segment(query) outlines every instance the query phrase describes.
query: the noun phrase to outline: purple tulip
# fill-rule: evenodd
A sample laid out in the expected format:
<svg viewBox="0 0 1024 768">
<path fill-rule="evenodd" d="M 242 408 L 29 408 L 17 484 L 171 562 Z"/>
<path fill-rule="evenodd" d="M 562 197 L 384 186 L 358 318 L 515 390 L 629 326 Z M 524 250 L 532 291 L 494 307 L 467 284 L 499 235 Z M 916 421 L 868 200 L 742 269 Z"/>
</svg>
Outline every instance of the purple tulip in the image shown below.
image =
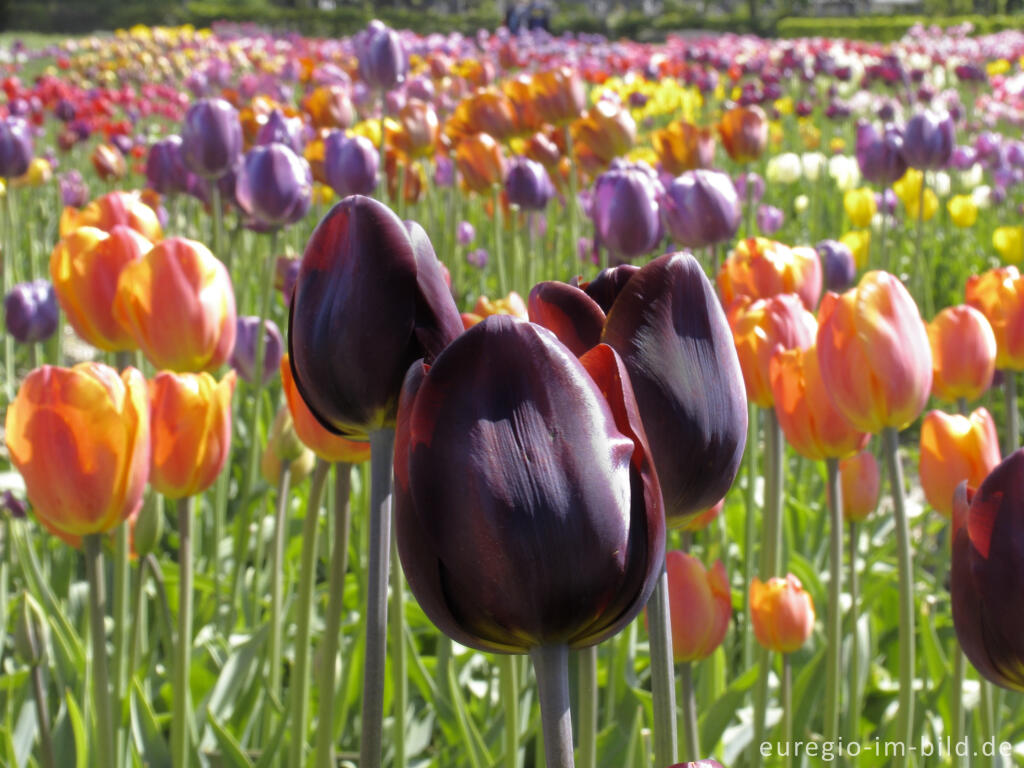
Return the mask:
<svg viewBox="0 0 1024 768">
<path fill-rule="evenodd" d="M 10 490 L 5 490 L 0 495 L 0 510 L 5 511 L 12 519 L 24 519 L 27 515 L 27 503 L 19 498 Z"/>
<path fill-rule="evenodd" d="M 554 193 L 554 187 L 544 167 L 539 163 L 524 157 L 516 157 L 509 162 L 505 183 L 505 191 L 509 203 L 526 210 L 544 210 Z"/>
<path fill-rule="evenodd" d="M 76 110 L 74 105 L 69 99 L 60 99 L 55 106 L 54 111 L 55 116 L 62 122 L 67 123 L 74 119 L 76 114 Z"/>
<path fill-rule="evenodd" d="M 757 204 L 763 197 L 765 190 L 765 181 L 760 175 L 754 172 L 750 172 L 745 174 L 741 174 L 734 179 L 734 185 L 738 196 L 745 206 L 748 201 L 752 204 Z"/>
<path fill-rule="evenodd" d="M 22 343 L 33 343 L 43 341 L 51 336 L 57 328 L 59 311 L 55 292 L 51 283 L 42 278 L 34 281 L 15 285 L 5 298 L 4 302 L 6 330 L 13 338 Z"/>
<path fill-rule="evenodd" d="M 389 91 L 404 81 L 408 66 L 408 59 L 402 40 L 397 32 L 379 23 L 375 26 L 371 21 L 371 26 L 364 30 L 364 36 L 357 44 L 360 77 L 374 91 Z"/>
<path fill-rule="evenodd" d="M 856 275 L 856 264 L 851 250 L 844 244 L 835 240 L 822 240 L 815 247 L 823 266 L 825 289 L 839 293 L 844 291 L 852 285 Z"/>
<path fill-rule="evenodd" d="M 301 154 L 305 144 L 303 137 L 303 124 L 300 118 L 287 118 L 280 110 L 274 109 L 257 133 L 256 145 L 266 145 L 277 142 L 286 145 L 295 153 Z"/>
<path fill-rule="evenodd" d="M 19 117 L 9 117 L 0 120 L 0 176 L 7 179 L 19 177 L 27 171 L 34 154 L 31 129 L 30 125 Z"/>
<path fill-rule="evenodd" d="M 89 190 L 80 172 L 75 168 L 59 176 L 58 180 L 61 198 L 63 205 L 78 208 L 82 208 L 89 200 Z"/>
<path fill-rule="evenodd" d="M 988 76 L 984 69 L 977 63 L 970 62 L 957 65 L 954 70 L 957 78 L 963 82 L 970 83 L 988 83 Z"/>
<path fill-rule="evenodd" d="M 289 225 L 303 218 L 309 210 L 312 193 L 312 177 L 308 162 L 283 144 L 274 143 L 266 146 L 256 146 L 247 153 L 239 170 L 236 182 L 236 194 L 239 205 L 245 212 L 262 224 L 273 227 Z"/>
<path fill-rule="evenodd" d="M 907 168 L 907 161 L 904 155 L 905 140 L 903 135 L 897 127 L 886 124 L 881 134 L 871 123 L 863 122 L 857 125 L 856 155 L 861 174 L 867 180 L 877 184 L 888 186 L 903 176 Z"/>
<path fill-rule="evenodd" d="M 880 213 L 890 215 L 894 215 L 899 207 L 899 200 L 894 190 L 888 188 L 883 191 L 875 194 L 876 206 Z"/>
<path fill-rule="evenodd" d="M 454 163 L 450 158 L 443 156 L 439 156 L 435 162 L 434 179 L 434 184 L 438 187 L 445 188 L 454 185 L 455 170 Z"/>
<path fill-rule="evenodd" d="M 661 201 L 661 211 L 666 228 L 676 242 L 688 248 L 701 248 L 732 239 L 738 230 L 741 217 L 741 203 L 735 187 L 728 175 L 718 171 L 703 169 L 698 169 L 685 172 L 670 183 Z"/>
<path fill-rule="evenodd" d="M 185 165 L 182 149 L 182 138 L 176 135 L 170 135 L 154 143 L 149 149 L 145 170 L 148 186 L 163 195 L 184 192 L 188 189 L 190 173 Z"/>
<path fill-rule="evenodd" d="M 242 154 L 243 142 L 242 131 L 237 111 L 230 103 L 222 99 L 204 99 L 192 105 L 186 114 L 181 136 L 183 153 L 186 166 L 195 173 L 207 178 L 217 178 L 234 168 Z"/>
<path fill-rule="evenodd" d="M 594 189 L 592 215 L 601 244 L 619 259 L 632 258 L 651 251 L 662 237 L 663 232 L 658 206 L 658 199 L 663 191 L 654 171 L 644 164 L 632 164 L 614 161 L 611 169 L 598 177 Z"/>
<path fill-rule="evenodd" d="M 327 183 L 340 198 L 355 194 L 368 195 L 376 188 L 379 162 L 379 152 L 367 138 L 360 136 L 347 137 L 341 131 L 332 131 L 324 140 L 324 172 Z"/>
<path fill-rule="evenodd" d="M 953 151 L 950 160 L 951 166 L 959 170 L 964 171 L 970 170 L 974 165 L 978 159 L 976 151 L 971 147 L 967 145 L 958 145 Z"/>
<path fill-rule="evenodd" d="M 913 116 L 907 123 L 904 135 L 903 154 L 908 165 L 921 170 L 942 168 L 947 165 L 952 154 L 954 143 L 954 122 L 948 112 L 938 113 L 926 110 Z"/>
<path fill-rule="evenodd" d="M 236 323 L 236 342 L 229 363 L 234 370 L 244 379 L 250 383 L 255 383 L 255 359 L 258 340 L 257 333 L 262 324 L 263 330 L 263 382 L 266 383 L 276 375 L 284 349 L 282 336 L 276 324 L 271 319 L 266 319 L 261 323 L 258 316 L 238 316 Z"/>
<path fill-rule="evenodd" d="M 456 239 L 459 245 L 464 247 L 470 245 L 474 240 L 476 235 L 474 226 L 469 222 L 464 220 L 459 222 L 456 229 Z"/>
<path fill-rule="evenodd" d="M 778 231 L 782 226 L 784 222 L 784 214 L 782 210 L 777 207 L 769 205 L 760 205 L 756 214 L 757 225 L 762 234 L 767 235 L 771 235 Z"/>
</svg>

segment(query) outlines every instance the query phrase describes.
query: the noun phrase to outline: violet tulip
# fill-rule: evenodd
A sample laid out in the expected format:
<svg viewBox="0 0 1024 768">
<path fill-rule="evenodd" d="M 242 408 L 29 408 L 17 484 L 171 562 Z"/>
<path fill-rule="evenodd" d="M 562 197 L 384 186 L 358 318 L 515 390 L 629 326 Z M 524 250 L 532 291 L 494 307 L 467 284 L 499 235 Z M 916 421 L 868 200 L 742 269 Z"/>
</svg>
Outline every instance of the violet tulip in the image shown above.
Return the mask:
<svg viewBox="0 0 1024 768">
<path fill-rule="evenodd" d="M 201 176 L 209 178 L 218 178 L 235 166 L 241 157 L 243 146 L 243 136 L 237 110 L 228 102 L 222 99 L 204 99 L 192 105 L 186 114 L 181 134 L 183 155 L 187 167 Z"/>
<path fill-rule="evenodd" d="M 247 153 L 237 175 L 235 191 L 238 202 L 241 208 L 260 223 L 272 227 L 286 226 L 302 219 L 309 210 L 312 193 L 312 176 L 308 162 L 283 144 L 275 143 L 264 146 L 256 146 Z"/>
</svg>

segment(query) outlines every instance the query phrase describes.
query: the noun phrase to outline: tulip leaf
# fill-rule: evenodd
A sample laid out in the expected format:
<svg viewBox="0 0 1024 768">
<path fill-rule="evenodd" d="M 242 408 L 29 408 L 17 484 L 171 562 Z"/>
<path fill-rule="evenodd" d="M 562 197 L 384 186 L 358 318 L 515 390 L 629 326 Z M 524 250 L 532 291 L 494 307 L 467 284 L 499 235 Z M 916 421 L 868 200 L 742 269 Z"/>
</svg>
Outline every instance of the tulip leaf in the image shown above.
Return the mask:
<svg viewBox="0 0 1024 768">
<path fill-rule="evenodd" d="M 793 691 L 793 701 L 796 705 L 793 715 L 793 722 L 799 724 L 806 724 L 812 717 L 813 708 L 819 706 L 822 699 L 822 693 L 826 676 L 823 671 L 826 653 L 826 647 L 823 643 L 821 648 L 816 652 L 811 660 L 803 664 L 795 681 Z"/>
<path fill-rule="evenodd" d="M 255 768 L 269 768 L 280 761 L 281 754 L 281 745 L 283 741 L 284 734 L 289 731 L 291 723 L 289 717 L 283 717 L 272 735 L 271 739 L 268 743 L 264 745 L 261 757 L 255 764 Z"/>
<path fill-rule="evenodd" d="M 259 671 L 262 649 L 268 633 L 268 625 L 262 625 L 237 647 L 221 668 L 207 702 L 206 707 L 211 719 L 227 719 L 235 709 L 238 697 L 247 681 Z"/>
<path fill-rule="evenodd" d="M 741 705 L 747 693 L 757 680 L 760 666 L 755 664 L 740 676 L 733 680 L 723 695 L 713 702 L 699 718 L 700 743 L 705 750 L 714 750 L 726 728 L 735 715 L 736 711 Z"/>
<path fill-rule="evenodd" d="M 65 700 L 67 707 L 68 718 L 73 734 L 75 757 L 75 768 L 87 768 L 89 754 L 84 721 L 80 710 L 70 690 L 66 690 Z M 66 759 L 63 764 L 67 763 Z"/>
<path fill-rule="evenodd" d="M 213 713 L 208 712 L 208 721 L 221 751 L 222 764 L 236 768 L 253 768 L 251 761 L 247 758 L 241 746 L 231 734 L 227 732 Z"/>
<path fill-rule="evenodd" d="M 171 765 L 171 755 L 153 711 L 141 686 L 137 677 L 132 682 L 132 694 L 130 698 L 130 719 L 134 745 L 142 755 L 145 755 L 147 765 L 151 768 L 164 768 Z"/>
<path fill-rule="evenodd" d="M 13 765 L 18 766 L 26 765 L 38 730 L 38 724 L 34 702 L 31 697 L 25 697 L 20 708 L 12 736 L 12 742 L 15 759 Z"/>
</svg>

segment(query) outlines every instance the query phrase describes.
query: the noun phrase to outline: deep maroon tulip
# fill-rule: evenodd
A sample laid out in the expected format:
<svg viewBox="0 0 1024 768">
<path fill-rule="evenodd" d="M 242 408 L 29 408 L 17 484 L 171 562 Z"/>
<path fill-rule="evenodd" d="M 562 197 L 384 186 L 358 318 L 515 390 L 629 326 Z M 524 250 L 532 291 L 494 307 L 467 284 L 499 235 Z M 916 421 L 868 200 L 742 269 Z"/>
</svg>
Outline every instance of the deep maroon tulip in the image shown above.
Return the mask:
<svg viewBox="0 0 1024 768">
<path fill-rule="evenodd" d="M 186 114 L 181 134 L 183 151 L 186 167 L 203 177 L 218 178 L 235 166 L 241 157 L 243 146 L 242 131 L 237 111 L 230 103 L 222 99 L 205 99 L 193 104 Z"/>
<path fill-rule="evenodd" d="M 592 215 L 601 244 L 619 259 L 628 259 L 650 252 L 661 239 L 663 232 L 658 207 L 658 199 L 662 192 L 661 185 L 652 169 L 645 165 L 614 162 L 611 169 L 598 177 L 595 186 L 592 207 Z"/>
<path fill-rule="evenodd" d="M 279 110 L 275 109 L 271 112 L 266 121 L 259 129 L 256 139 L 256 145 L 268 145 L 275 142 L 287 145 L 294 153 L 301 154 L 305 143 L 303 137 L 303 124 L 300 118 L 288 118 Z"/>
<path fill-rule="evenodd" d="M 509 203 L 526 210 L 544 210 L 554 193 L 554 188 L 547 172 L 541 164 L 524 157 L 516 157 L 508 164 L 505 182 L 505 191 Z"/>
<path fill-rule="evenodd" d="M 921 170 L 942 168 L 948 164 L 953 150 L 954 142 L 954 125 L 952 117 L 946 112 L 940 113 L 927 110 L 915 115 L 907 122 L 904 134 L 903 154 L 908 165 Z"/>
<path fill-rule="evenodd" d="M 734 237 L 738 229 L 741 217 L 740 199 L 729 176 L 719 171 L 699 169 L 685 172 L 669 184 L 662 199 L 661 209 L 665 225 L 674 240 L 686 248 L 701 248 L 730 240 Z"/>
<path fill-rule="evenodd" d="M 24 519 L 27 515 L 28 506 L 26 502 L 18 498 L 11 490 L 5 490 L 0 495 L 0 511 L 5 513 L 14 519 Z"/>
<path fill-rule="evenodd" d="M 954 496 L 954 530 L 950 585 L 955 629 L 964 653 L 983 677 L 1005 688 L 1024 692 L 1024 560 L 1021 549 L 1024 542 L 1024 448 L 1011 454 L 988 475 L 972 498 L 964 482 Z"/>
<path fill-rule="evenodd" d="M 852 285 L 856 276 L 856 266 L 854 257 L 849 247 L 840 241 L 826 239 L 816 244 L 815 248 L 822 263 L 824 276 L 824 286 L 826 290 L 839 293 L 843 292 Z"/>
<path fill-rule="evenodd" d="M 562 343 L 578 358 L 600 343 L 605 321 L 605 312 L 597 302 L 578 287 L 555 281 L 545 281 L 534 286 L 529 295 L 528 308 L 530 320 L 553 331 Z"/>
<path fill-rule="evenodd" d="M 602 270 L 594 280 L 582 283 L 578 286 L 599 305 L 603 312 L 608 312 L 619 294 L 635 273 L 639 271 L 639 266 L 624 264 Z"/>
<path fill-rule="evenodd" d="M 14 339 L 22 343 L 33 343 L 43 341 L 50 337 L 57 328 L 59 311 L 53 286 L 47 280 L 39 279 L 34 281 L 15 285 L 5 298 L 4 303 L 6 329 Z"/>
<path fill-rule="evenodd" d="M 31 135 L 32 131 L 30 125 L 19 117 L 8 117 L 0 121 L 0 177 L 9 179 L 19 177 L 26 172 L 33 157 L 33 144 Z"/>
<path fill-rule="evenodd" d="M 236 181 L 236 196 L 240 207 L 259 222 L 272 227 L 289 225 L 303 218 L 310 208 L 312 193 L 312 176 L 308 162 L 283 144 L 275 143 L 264 146 L 256 146 L 247 153 L 239 169 Z"/>
<path fill-rule="evenodd" d="M 358 45 L 359 72 L 362 79 L 374 91 L 389 91 L 404 81 L 408 66 L 408 58 L 400 35 L 394 30 L 381 25 L 367 29 L 365 35 Z"/>
<path fill-rule="evenodd" d="M 986 71 L 978 64 L 971 62 L 959 64 L 955 68 L 955 74 L 960 81 L 970 83 L 985 83 L 989 80 Z"/>
<path fill-rule="evenodd" d="M 76 115 L 76 109 L 73 103 L 67 99 L 60 99 L 57 103 L 54 109 L 55 116 L 62 122 L 67 123 L 74 119 Z"/>
<path fill-rule="evenodd" d="M 410 367 L 402 392 L 395 448 L 395 519 L 398 549 L 411 588 L 430 620 L 456 641 L 479 650 L 520 653 L 545 645 L 591 646 L 616 633 L 636 616 L 646 602 L 663 567 L 665 532 L 658 485 L 626 368 L 610 346 L 596 346 L 581 362 L 545 328 L 496 314 L 457 338 L 429 367 L 419 362 Z"/>
<path fill-rule="evenodd" d="M 260 318 L 255 316 L 238 316 L 236 323 L 236 340 L 229 363 L 239 376 L 251 383 L 255 383 L 255 361 L 258 338 L 258 330 L 262 325 L 264 342 L 263 363 L 263 382 L 267 382 L 278 372 L 284 347 L 282 335 L 276 324 L 269 318 L 260 323 Z"/>
<path fill-rule="evenodd" d="M 360 136 L 347 137 L 341 131 L 333 131 L 324 140 L 324 173 L 328 185 L 341 197 L 357 194 L 370 194 L 376 187 L 379 162 L 379 152 L 367 138 Z"/>
<path fill-rule="evenodd" d="M 442 268 L 423 229 L 415 223 L 404 224 L 386 205 L 365 196 L 350 196 L 333 207 L 317 227 L 307 245 L 292 298 L 289 336 L 290 360 L 298 388 L 309 407 L 327 427 L 346 434 L 363 435 L 394 423 L 403 376 L 415 359 L 432 360 L 464 327 L 445 280 Z"/>
<path fill-rule="evenodd" d="M 857 125 L 856 155 L 861 174 L 867 180 L 877 184 L 888 186 L 903 176 L 907 168 L 907 161 L 904 156 L 905 139 L 900 130 L 893 125 L 886 125 L 880 133 L 871 123 L 863 122 Z"/>
<path fill-rule="evenodd" d="M 175 135 L 170 135 L 154 143 L 149 149 L 145 170 L 148 186 L 162 194 L 172 194 L 184 192 L 189 188 L 189 172 L 185 165 L 182 150 L 182 138 Z"/>
</svg>

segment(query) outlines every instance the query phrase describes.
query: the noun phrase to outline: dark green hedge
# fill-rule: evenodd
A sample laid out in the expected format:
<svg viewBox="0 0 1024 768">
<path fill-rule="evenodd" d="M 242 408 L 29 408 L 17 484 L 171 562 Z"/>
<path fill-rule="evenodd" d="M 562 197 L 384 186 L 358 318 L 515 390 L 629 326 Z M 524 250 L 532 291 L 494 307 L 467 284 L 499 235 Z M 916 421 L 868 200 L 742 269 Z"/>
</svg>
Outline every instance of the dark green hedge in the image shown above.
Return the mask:
<svg viewBox="0 0 1024 768">
<path fill-rule="evenodd" d="M 788 38 L 805 37 L 825 37 L 844 38 L 886 42 L 899 39 L 916 23 L 922 21 L 944 27 L 955 26 L 967 21 L 974 25 L 976 35 L 993 33 L 1006 29 L 1021 28 L 1024 24 L 1024 16 L 994 15 L 990 16 L 969 15 L 965 16 L 942 17 L 896 16 L 843 17 L 827 18 L 804 18 L 790 17 L 779 20 L 776 25 L 776 36 Z"/>
</svg>

